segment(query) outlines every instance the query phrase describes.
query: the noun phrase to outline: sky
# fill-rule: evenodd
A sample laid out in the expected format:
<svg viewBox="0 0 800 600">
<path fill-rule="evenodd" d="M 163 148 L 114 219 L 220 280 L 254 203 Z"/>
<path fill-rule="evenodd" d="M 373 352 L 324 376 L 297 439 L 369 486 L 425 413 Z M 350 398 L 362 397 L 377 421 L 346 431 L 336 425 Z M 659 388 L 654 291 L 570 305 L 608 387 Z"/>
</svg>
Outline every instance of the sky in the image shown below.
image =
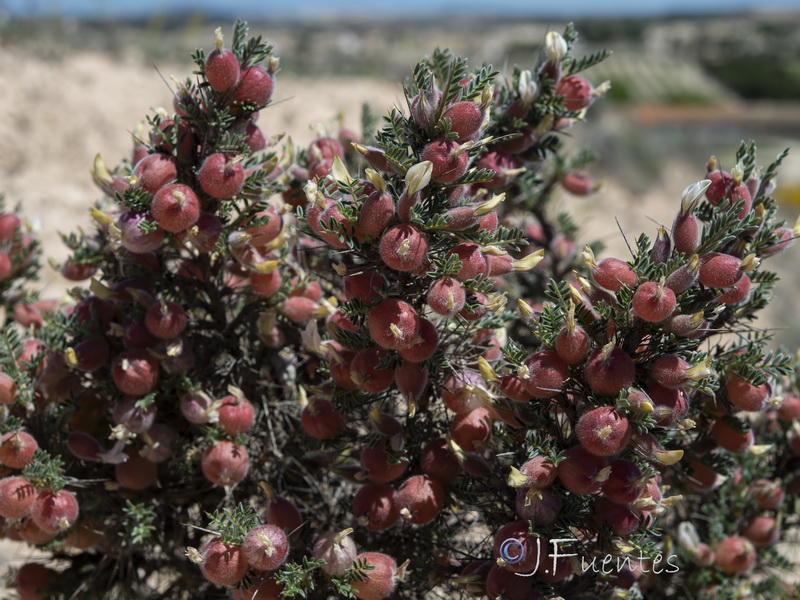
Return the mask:
<svg viewBox="0 0 800 600">
<path fill-rule="evenodd" d="M 0 9 L 15 17 L 54 15 L 83 18 L 144 17 L 158 12 L 175 14 L 204 12 L 213 15 L 247 18 L 321 18 L 332 15 L 344 17 L 420 17 L 429 16 L 444 17 L 451 14 L 504 16 L 559 17 L 576 18 L 594 16 L 637 16 L 646 17 L 676 14 L 735 12 L 757 10 L 800 10 L 800 0 L 455 0 L 404 0 L 392 2 L 381 2 L 376 0 L 74 0 L 0 0 Z"/>
</svg>

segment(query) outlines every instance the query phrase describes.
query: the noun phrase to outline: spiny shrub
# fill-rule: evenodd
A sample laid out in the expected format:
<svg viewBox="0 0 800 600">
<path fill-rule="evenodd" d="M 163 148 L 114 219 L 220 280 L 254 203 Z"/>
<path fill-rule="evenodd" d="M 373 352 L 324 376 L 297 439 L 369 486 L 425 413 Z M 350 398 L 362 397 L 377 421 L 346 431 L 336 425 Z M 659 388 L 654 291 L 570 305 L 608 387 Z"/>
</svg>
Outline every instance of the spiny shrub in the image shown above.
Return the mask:
<svg viewBox="0 0 800 600">
<path fill-rule="evenodd" d="M 172 111 L 159 110 L 138 128 L 132 157 L 111 170 L 98 155 L 91 172 L 105 196 L 92 209 L 95 231 L 65 238 L 73 253 L 61 271 L 74 280 L 93 278 L 33 331 L 12 323 L 3 330 L 1 458 L 8 472 L 0 482 L 0 511 L 6 536 L 36 545 L 52 559 L 51 570 L 29 563 L 16 572 L 21 597 L 170 598 L 555 598 L 791 597 L 792 591 L 772 569 L 791 566 L 772 546 L 798 518 L 787 499 L 796 494 L 800 437 L 796 365 L 791 355 L 765 350 L 769 335 L 750 324 L 768 301 L 777 278 L 761 262 L 790 244 L 792 231 L 779 220 L 771 192 L 782 155 L 767 167 L 757 167 L 755 144 L 741 143 L 730 174 L 709 160 L 707 178 L 685 187 L 673 228 L 636 238 L 631 257 L 595 258 L 599 244 L 577 252 L 577 228 L 567 214 L 553 214 L 559 190 L 585 196 L 597 190 L 581 172 L 592 153 L 566 158 L 563 132 L 579 124 L 608 85 L 591 83 L 582 73 L 609 55 L 574 56 L 576 31 L 548 32 L 540 62 L 500 76 L 490 65 L 471 71 L 466 60 L 439 49 L 418 64 L 406 86 L 407 106 L 390 110 L 381 129 L 365 114 L 363 133 L 321 131 L 308 147 L 271 148 L 259 127 L 275 89 L 279 63 L 269 45 L 237 22 L 229 49 L 218 30 L 212 53 L 195 52 L 196 72 L 176 88 Z"/>
</svg>

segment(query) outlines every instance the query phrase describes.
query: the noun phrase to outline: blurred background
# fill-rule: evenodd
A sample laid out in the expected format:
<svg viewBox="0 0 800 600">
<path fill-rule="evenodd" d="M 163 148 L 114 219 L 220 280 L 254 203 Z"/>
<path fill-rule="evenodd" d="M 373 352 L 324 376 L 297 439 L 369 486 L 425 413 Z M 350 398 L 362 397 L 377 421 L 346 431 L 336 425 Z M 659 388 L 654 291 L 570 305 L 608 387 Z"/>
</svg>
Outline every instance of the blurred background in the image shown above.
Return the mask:
<svg viewBox="0 0 800 600">
<path fill-rule="evenodd" d="M 606 186 L 591 198 L 563 197 L 562 202 L 584 226 L 584 241 L 600 238 L 609 246 L 606 255 L 628 256 L 620 228 L 632 240 L 642 231 L 654 236 L 658 223 L 671 224 L 684 186 L 703 178 L 709 154 L 718 155 L 722 168 L 731 169 L 736 145 L 744 138 L 758 141 L 760 165 L 768 165 L 784 147 L 794 147 L 781 172 L 777 193 L 787 220 L 793 224 L 800 208 L 800 0 L 666 0 L 643 2 L 636 0 L 405 0 L 400 3 L 377 3 L 371 0 L 296 0 L 292 2 L 232 0 L 0 0 L 0 186 L 10 205 L 19 204 L 43 232 L 46 253 L 60 261 L 66 254 L 56 232 L 89 226 L 87 207 L 99 197 L 87 173 L 95 154 L 100 151 L 111 166 L 131 153 L 131 131 L 155 106 L 170 106 L 174 84 L 169 77 L 188 78 L 194 66 L 188 56 L 195 47 L 213 48 L 213 30 L 220 25 L 229 37 L 236 17 L 249 20 L 251 32 L 265 36 L 282 60 L 273 107 L 263 111 L 259 124 L 270 135 L 285 133 L 302 144 L 314 137 L 309 123 L 334 128 L 339 121 L 358 131 L 362 103 L 379 115 L 404 102 L 401 85 L 418 59 L 438 46 L 469 57 L 473 67 L 488 62 L 507 72 L 515 64 L 532 69 L 537 63 L 545 33 L 574 21 L 581 36 L 577 55 L 607 48 L 614 52 L 611 58 L 586 74 L 595 85 L 610 79 L 611 92 L 592 106 L 587 122 L 570 130 L 575 149 L 587 144 L 602 157 L 588 171 Z M 763 324 L 777 327 L 776 342 L 794 347 L 800 344 L 800 281 L 795 250 L 770 259 L 785 279 Z M 43 284 L 50 294 L 61 294 L 65 285 L 55 273 L 48 273 Z"/>
</svg>

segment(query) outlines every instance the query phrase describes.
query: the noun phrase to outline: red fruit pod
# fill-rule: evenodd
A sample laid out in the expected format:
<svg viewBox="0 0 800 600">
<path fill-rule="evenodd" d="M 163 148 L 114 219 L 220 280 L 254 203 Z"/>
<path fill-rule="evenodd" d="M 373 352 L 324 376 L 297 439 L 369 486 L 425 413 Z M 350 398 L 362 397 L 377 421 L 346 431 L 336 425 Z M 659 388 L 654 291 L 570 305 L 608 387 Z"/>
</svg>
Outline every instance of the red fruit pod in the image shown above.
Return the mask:
<svg viewBox="0 0 800 600">
<path fill-rule="evenodd" d="M 545 527 L 554 523 L 562 510 L 562 498 L 549 487 L 542 488 L 522 487 L 517 492 L 515 503 L 515 509 L 518 516 L 523 519 L 533 521 L 534 525 Z"/>
<path fill-rule="evenodd" d="M 784 401 L 778 409 L 778 417 L 782 420 L 788 423 L 795 421 L 800 420 L 800 397 L 791 393 L 786 393 L 784 396 Z"/>
<path fill-rule="evenodd" d="M 177 437 L 177 432 L 171 427 L 163 423 L 155 423 L 145 432 L 141 436 L 146 445 L 141 448 L 140 452 L 143 457 L 154 463 L 161 463 L 170 459 L 173 455 L 172 448 L 173 443 Z"/>
<path fill-rule="evenodd" d="M 151 203 L 151 213 L 160 227 L 166 231 L 174 233 L 182 232 L 191 227 L 197 222 L 200 214 L 200 207 L 198 198 L 191 188 L 182 184 L 174 184 L 162 187 L 155 194 Z"/>
<path fill-rule="evenodd" d="M 724 293 L 716 298 L 716 301 L 726 305 L 732 305 L 743 301 L 748 297 L 751 286 L 751 279 L 747 274 L 743 274 L 736 283 Z"/>
<path fill-rule="evenodd" d="M 242 554 L 251 568 L 262 571 L 270 571 L 276 569 L 285 562 L 288 554 L 289 544 L 286 535 L 282 529 L 273 525 L 260 525 L 248 531 L 242 542 L 241 549 Z"/>
<path fill-rule="evenodd" d="M 244 172 L 241 162 L 222 153 L 216 153 L 207 157 L 197 173 L 197 179 L 203 191 L 211 197 L 219 199 L 227 199 L 233 197 L 241 191 L 244 180 Z"/>
<path fill-rule="evenodd" d="M 735 285 L 744 272 L 743 269 L 744 262 L 740 258 L 725 254 L 719 253 L 710 253 L 701 257 L 700 262 L 700 268 L 698 279 L 704 286 L 712 288 L 726 288 Z M 749 266 L 753 262 L 751 258 L 747 263 Z"/>
<path fill-rule="evenodd" d="M 337 436 L 343 432 L 345 428 L 345 421 L 343 416 L 340 412 L 336 410 L 331 402 L 327 400 L 318 398 L 312 398 L 308 405 L 303 408 L 301 415 L 301 423 L 306 432 L 313 437 L 320 439 L 329 439 Z"/>
<path fill-rule="evenodd" d="M 593 102 L 594 98 L 593 94 L 594 90 L 592 84 L 582 77 L 577 75 L 571 75 L 561 79 L 556 86 L 554 93 L 558 96 L 564 96 L 562 103 L 565 108 L 570 111 L 578 111 L 589 106 Z"/>
<path fill-rule="evenodd" d="M 162 299 L 152 304 L 145 314 L 144 322 L 149 332 L 159 339 L 171 339 L 176 337 L 182 333 L 186 326 L 187 322 L 187 316 L 185 311 L 182 306 L 177 303 Z"/>
<path fill-rule="evenodd" d="M 438 333 L 433 323 L 426 318 L 420 318 L 418 334 L 408 347 L 403 348 L 397 351 L 405 361 L 420 363 L 430 358 L 434 354 L 438 347 L 439 339 Z"/>
<path fill-rule="evenodd" d="M 376 271 L 363 271 L 358 273 L 349 274 L 344 277 L 343 286 L 344 295 L 346 300 L 359 299 L 366 303 L 373 299 L 381 297 L 381 291 L 389 284 L 383 275 Z"/>
<path fill-rule="evenodd" d="M 356 556 L 356 561 L 362 561 L 375 568 L 365 571 L 367 578 L 363 581 L 355 580 L 350 583 L 356 597 L 362 600 L 384 600 L 390 597 L 396 586 L 398 569 L 394 559 L 384 553 L 366 552 Z"/>
<path fill-rule="evenodd" d="M 771 510 L 775 510 L 781 506 L 785 498 L 786 494 L 779 481 L 772 481 L 765 479 L 758 479 L 750 489 L 750 494 L 759 506 L 764 509 Z"/>
<path fill-rule="evenodd" d="M 365 200 L 359 211 L 358 224 L 362 231 L 374 237 L 380 236 L 388 226 L 394 217 L 395 213 L 395 207 L 393 199 L 388 193 L 384 192 L 375 191 Z"/>
<path fill-rule="evenodd" d="M 118 389 L 124 393 L 133 396 L 143 396 L 154 390 L 157 386 L 159 377 L 158 362 L 150 353 L 145 350 L 134 349 L 125 351 L 119 354 L 115 359 L 112 366 L 112 378 Z"/>
<path fill-rule="evenodd" d="M 202 560 L 200 567 L 203 576 L 209 581 L 217 585 L 228 586 L 233 586 L 242 580 L 248 569 L 248 564 L 239 545 L 225 543 L 219 538 L 215 537 L 204 543 L 199 550 Z"/>
<path fill-rule="evenodd" d="M 38 563 L 26 563 L 19 567 L 14 576 L 14 581 L 15 591 L 21 600 L 40 600 L 50 595 L 49 592 L 55 592 L 57 588 L 59 573 Z"/>
<path fill-rule="evenodd" d="M 101 462 L 101 456 L 106 450 L 95 437 L 81 431 L 72 431 L 69 435 L 66 444 L 68 450 L 78 459 L 93 462 Z M 80 411 L 84 413 L 89 411 Z M 73 427 L 77 424 L 73 423 Z M 83 425 L 79 422 L 78 425 Z"/>
<path fill-rule="evenodd" d="M 15 237 L 22 229 L 22 221 L 18 215 L 13 213 L 2 213 L 0 216 L 0 241 L 5 242 L 13 241 Z"/>
<path fill-rule="evenodd" d="M 281 600 L 284 586 L 276 581 L 273 577 L 267 577 L 263 576 L 259 579 L 255 579 L 251 586 L 236 588 L 231 591 L 232 596 L 232 600 Z"/>
<path fill-rule="evenodd" d="M 14 269 L 11 260 L 6 252 L 0 252 L 0 281 L 3 281 L 9 278 L 12 274 Z"/>
<path fill-rule="evenodd" d="M 759 386 L 755 386 L 749 383 L 734 373 L 726 381 L 725 388 L 728 399 L 733 405 L 742 410 L 749 411 L 762 411 L 772 392 L 772 389 L 769 383 L 764 383 Z"/>
<path fill-rule="evenodd" d="M 11 376 L 4 372 L 0 372 L 0 404 L 10 406 L 16 402 L 18 390 L 18 386 Z"/>
<path fill-rule="evenodd" d="M 686 483 L 692 488 L 698 491 L 705 492 L 713 489 L 720 483 L 719 475 L 714 471 L 705 465 L 696 461 L 689 461 L 690 472 L 686 476 Z"/>
<path fill-rule="evenodd" d="M 584 368 L 584 376 L 591 389 L 596 393 L 609 396 L 616 396 L 623 389 L 629 387 L 633 382 L 635 374 L 635 364 L 629 355 L 622 349 L 610 343 L 592 352 Z"/>
<path fill-rule="evenodd" d="M 315 318 L 318 307 L 317 303 L 309 298 L 301 296 L 291 296 L 282 303 L 280 308 L 281 314 L 294 323 L 298 323 L 303 324 Z"/>
<path fill-rule="evenodd" d="M 130 397 L 126 397 L 113 405 L 112 417 L 115 424 L 123 424 L 131 433 L 141 434 L 147 431 L 153 426 L 157 412 L 157 408 L 155 404 L 151 404 L 145 408 L 140 407 L 136 405 L 137 399 Z"/>
<path fill-rule="evenodd" d="M 484 118 L 484 114 L 480 106 L 476 102 L 470 101 L 461 101 L 453 104 L 447 108 L 442 116 L 443 119 L 449 119 L 451 123 L 450 131 L 457 134 L 456 141 L 461 142 L 475 139 L 480 132 Z"/>
<path fill-rule="evenodd" d="M 510 399 L 516 402 L 526 403 L 536 397 L 528 391 L 525 380 L 515 374 L 506 374 L 501 377 L 497 384 L 498 389 Z"/>
<path fill-rule="evenodd" d="M 238 84 L 235 89 L 233 95 L 233 102 L 240 105 L 247 105 L 256 109 L 260 109 L 268 103 L 272 95 L 274 88 L 274 81 L 273 76 L 262 67 L 258 66 L 252 66 L 242 70 L 240 76 Z"/>
<path fill-rule="evenodd" d="M 661 355 L 651 363 L 649 372 L 651 377 L 658 383 L 667 388 L 674 389 L 678 389 L 683 387 L 691 381 L 687 373 L 693 366 L 683 359 L 675 355 Z"/>
<path fill-rule="evenodd" d="M 437 481 L 445 485 L 453 483 L 458 477 L 461 471 L 461 466 L 457 456 L 447 439 L 443 438 L 438 438 L 428 442 L 422 449 L 419 460 L 420 468 L 424 474 Z"/>
<path fill-rule="evenodd" d="M 475 165 L 475 169 L 488 169 L 494 171 L 494 175 L 491 180 L 476 184 L 478 188 L 494 189 L 507 186 L 510 180 L 507 172 L 513 170 L 516 166 L 513 158 L 509 153 L 502 150 L 491 150 L 477 161 Z M 513 142 L 517 140 L 509 140 Z"/>
<path fill-rule="evenodd" d="M 673 290 L 657 282 L 645 282 L 639 286 L 634 294 L 632 304 L 633 312 L 640 318 L 646 321 L 655 323 L 663 321 L 667 318 L 674 312 L 676 305 L 676 298 Z"/>
<path fill-rule="evenodd" d="M 551 398 L 564 390 L 571 373 L 566 363 L 561 359 L 557 353 L 551 350 L 543 350 L 532 355 L 523 364 L 528 370 L 528 375 L 525 379 L 526 388 L 529 393 L 538 398 Z"/>
<path fill-rule="evenodd" d="M 243 433 L 252 428 L 255 422 L 255 409 L 252 403 L 246 398 L 240 395 L 229 395 L 222 398 L 222 404 L 218 409 L 218 421 L 227 434 L 232 436 L 239 433 Z"/>
<path fill-rule="evenodd" d="M 465 150 L 457 142 L 444 139 L 432 141 L 422 150 L 421 161 L 430 161 L 432 165 L 431 178 L 441 183 L 452 183 L 462 176 L 467 171 L 468 156 Z"/>
<path fill-rule="evenodd" d="M 464 289 L 459 281 L 451 277 L 444 277 L 434 281 L 429 288 L 426 299 L 429 306 L 437 313 L 446 316 L 452 316 L 462 310 L 465 304 L 466 296 Z"/>
<path fill-rule="evenodd" d="M 675 425 L 685 417 L 689 407 L 686 394 L 681 389 L 670 389 L 654 381 L 650 381 L 647 386 L 647 393 L 651 400 L 654 407 L 652 415 L 658 425 L 665 426 Z"/>
<path fill-rule="evenodd" d="M 340 142 L 335 138 L 328 136 L 320 136 L 313 140 L 309 145 L 307 149 L 307 154 L 311 162 L 319 162 L 325 160 L 332 159 L 336 157 L 344 158 L 344 151 Z"/>
<path fill-rule="evenodd" d="M 742 208 L 737 214 L 737 216 L 740 220 L 745 218 L 752 208 L 752 199 L 749 190 L 745 184 L 739 184 L 732 189 L 730 195 L 730 202 L 725 204 L 725 208 L 733 207 L 740 202 L 744 203 Z"/>
<path fill-rule="evenodd" d="M 202 472 L 207 479 L 216 485 L 227 486 L 237 483 L 245 477 L 249 468 L 249 458 L 246 448 L 226 440 L 222 440 L 216 444 L 207 448 L 202 455 L 201 464 Z"/>
<path fill-rule="evenodd" d="M 516 573 L 527 573 L 533 571 L 547 554 L 546 540 L 529 534 L 529 523 L 523 520 L 510 523 L 500 528 L 494 536 L 494 557 L 503 568 Z"/>
<path fill-rule="evenodd" d="M 333 340 L 327 344 L 327 351 L 329 362 L 329 368 L 332 380 L 339 386 L 346 389 L 355 389 L 358 387 L 351 377 L 350 364 L 356 351 L 345 347 L 337 341 Z"/>
<path fill-rule="evenodd" d="M 485 450 L 491 442 L 492 434 L 492 417 L 488 408 L 483 405 L 468 412 L 457 414 L 450 427 L 453 438 L 461 448 L 469 452 L 477 452 Z"/>
<path fill-rule="evenodd" d="M 384 348 L 398 350 L 409 347 L 415 340 L 420 328 L 420 317 L 411 305 L 395 298 L 386 298 L 367 313 L 367 327 L 371 337 L 376 343 Z"/>
<path fill-rule="evenodd" d="M 324 534 L 315 542 L 313 550 L 314 559 L 326 561 L 319 569 L 332 577 L 342 577 L 351 566 L 358 553 L 355 543 L 349 535 L 353 530 L 347 529 L 339 533 L 331 532 Z"/>
<path fill-rule="evenodd" d="M 0 440 L 0 463 L 10 468 L 17 469 L 22 469 L 29 463 L 34 453 L 39 447 L 37 441 L 29 434 L 23 431 L 14 431 L 4 434 Z"/>
<path fill-rule="evenodd" d="M 16 530 L 21 539 L 33 545 L 43 545 L 48 543 L 54 539 L 58 534 L 57 532 L 48 532 L 43 529 L 30 518 L 26 518 L 16 524 Z"/>
<path fill-rule="evenodd" d="M 524 485 L 535 488 L 540 488 L 547 487 L 555 481 L 558 473 L 556 466 L 551 461 L 540 455 L 525 462 L 519 470 L 520 474 L 524 477 Z"/>
<path fill-rule="evenodd" d="M 584 360 L 591 346 L 591 339 L 584 328 L 573 323 L 571 328 L 566 324 L 558 333 L 554 341 L 554 348 L 559 357 L 568 365 L 574 365 L 578 364 Z"/>
<path fill-rule="evenodd" d="M 272 490 L 269 494 L 269 503 L 267 507 L 267 520 L 269 524 L 277 526 L 286 531 L 292 532 L 304 523 L 302 515 L 296 505 L 285 497 L 276 494 Z"/>
<path fill-rule="evenodd" d="M 270 297 L 274 295 L 280 290 L 282 283 L 282 278 L 279 270 L 275 269 L 271 273 L 263 274 L 254 272 L 250 273 L 250 282 L 252 291 L 256 294 L 266 297 Z"/>
<path fill-rule="evenodd" d="M 73 348 L 65 350 L 65 362 L 71 366 L 82 371 L 92 372 L 102 367 L 108 362 L 109 354 L 109 347 L 104 339 L 92 338 L 78 343 Z"/>
<path fill-rule="evenodd" d="M 611 456 L 619 453 L 626 448 L 631 438 L 633 430 L 627 418 L 623 417 L 613 406 L 601 406 L 588 411 L 582 415 L 578 422 L 576 429 L 578 440 L 584 448 L 593 454 L 600 456 Z"/>
<path fill-rule="evenodd" d="M 671 237 L 673 241 L 675 250 L 683 253 L 689 256 L 693 254 L 700 244 L 702 231 L 702 227 L 699 221 L 693 212 L 685 214 L 681 210 L 673 221 L 671 232 Z"/>
<path fill-rule="evenodd" d="M 416 475 L 406 480 L 397 490 L 394 501 L 400 516 L 405 520 L 413 524 L 422 525 L 429 523 L 440 513 L 444 505 L 444 492 L 441 483 L 425 475 Z"/>
<path fill-rule="evenodd" d="M 251 237 L 249 241 L 255 249 L 261 249 L 277 238 L 281 232 L 283 227 L 283 220 L 281 216 L 273 206 L 270 206 L 265 209 L 257 213 L 252 219 L 248 219 L 246 225 L 257 219 L 258 220 L 267 219 L 266 222 L 260 225 L 247 226 L 242 230 Z"/>
<path fill-rule="evenodd" d="M 442 388 L 442 398 L 446 406 L 458 415 L 459 414 L 466 413 L 484 405 L 479 393 L 475 393 L 484 385 L 484 381 L 479 372 L 471 370 L 459 370 L 452 373 L 445 378 Z"/>
<path fill-rule="evenodd" d="M 557 469 L 559 481 L 569 490 L 577 494 L 592 494 L 600 491 L 609 474 L 607 459 L 591 453 L 582 446 L 577 445 L 567 450 L 565 460 L 559 463 Z"/>
<path fill-rule="evenodd" d="M 480 277 L 486 277 L 489 273 L 489 267 L 488 262 L 479 245 L 469 242 L 465 242 L 457 245 L 448 252 L 448 255 L 454 255 L 458 257 L 461 262 L 461 267 L 454 277 L 460 281 L 463 282 Z"/>
<path fill-rule="evenodd" d="M 742 432 L 729 426 L 723 421 L 716 421 L 711 429 L 712 436 L 717 443 L 723 448 L 731 452 L 741 454 L 747 451 L 753 444 L 755 439 L 752 429 L 748 429 L 746 432 Z"/>
<path fill-rule="evenodd" d="M 103 332 L 107 330 L 115 316 L 115 310 L 114 306 L 110 301 L 98 298 L 97 296 L 90 296 L 77 304 L 73 311 L 77 322 L 86 326 L 99 329 Z"/>
<path fill-rule="evenodd" d="M 382 441 L 377 447 L 365 447 L 361 452 L 360 457 L 360 461 L 370 480 L 376 483 L 388 483 L 398 478 L 403 475 L 407 469 L 409 464 L 407 460 L 402 457 L 396 457 L 394 462 L 390 462 L 390 455 L 385 451 L 386 442 Z"/>
<path fill-rule="evenodd" d="M 359 525 L 364 526 L 373 531 L 382 531 L 392 526 L 399 517 L 399 510 L 395 503 L 395 490 L 391 485 L 373 483 L 363 486 L 353 498 L 352 511 Z"/>
<path fill-rule="evenodd" d="M 470 322 L 479 320 L 487 313 L 487 306 L 489 299 L 485 294 L 478 292 L 472 292 L 468 295 L 465 307 L 458 313 L 462 318 Z"/>
<path fill-rule="evenodd" d="M 598 498 L 595 505 L 595 518 L 600 525 L 609 526 L 614 535 L 623 536 L 629 535 L 635 531 L 639 524 L 640 513 L 630 507 L 615 503 L 605 498 Z"/>
<path fill-rule="evenodd" d="M 561 180 L 561 184 L 568 193 L 578 196 L 587 196 L 599 190 L 602 186 L 602 182 L 596 182 L 585 174 L 573 171 L 566 174 Z"/>
<path fill-rule="evenodd" d="M 712 205 L 717 205 L 726 196 L 728 196 L 734 185 L 734 180 L 730 173 L 720 170 L 713 170 L 706 173 L 706 178 L 711 182 L 705 192 L 705 196 Z"/>
<path fill-rule="evenodd" d="M 131 211 L 128 211 L 121 214 L 116 222 L 116 226 L 120 232 L 120 240 L 123 247 L 130 252 L 136 254 L 148 253 L 157 250 L 162 246 L 165 235 L 164 230 L 160 227 L 146 231 L 140 230 L 140 225 L 145 222 L 152 223 L 153 220 L 149 214 Z"/>
<path fill-rule="evenodd" d="M 595 283 L 606 290 L 617 292 L 621 290 L 624 285 L 632 289 L 636 285 L 638 278 L 634 270 L 625 262 L 615 258 L 606 258 L 597 263 L 591 273 L 592 278 Z"/>
<path fill-rule="evenodd" d="M 777 239 L 776 243 L 761 249 L 760 254 L 763 257 L 770 256 L 782 252 L 795 244 L 796 240 L 796 236 L 792 228 L 780 227 L 774 230 L 773 234 Z"/>
<path fill-rule="evenodd" d="M 92 276 L 97 270 L 97 264 L 92 262 L 84 263 L 72 262 L 74 261 L 68 259 L 61 264 L 59 271 L 63 277 L 72 281 L 82 281 Z"/>
<path fill-rule="evenodd" d="M 625 459 L 616 459 L 610 463 L 610 473 L 602 488 L 603 495 L 611 501 L 621 504 L 631 504 L 641 496 L 645 491 L 648 482 L 642 480 L 642 473 L 638 466 L 632 461 Z"/>
<path fill-rule="evenodd" d="M 389 267 L 400 272 L 408 272 L 417 270 L 426 262 L 428 246 L 425 234 L 412 225 L 401 224 L 390 228 L 382 235 L 379 245 L 379 252 L 382 260 Z"/>
<path fill-rule="evenodd" d="M 79 511 L 77 498 L 73 493 L 66 490 L 55 492 L 51 490 L 43 490 L 36 495 L 31 506 L 31 518 L 41 529 L 49 533 L 58 533 L 70 528 L 77 519 Z"/>
<path fill-rule="evenodd" d="M 298 282 L 297 278 L 293 278 L 290 283 L 293 287 L 289 294 L 291 296 L 300 296 L 308 298 L 316 302 L 322 298 L 322 288 L 319 282 L 315 280 L 308 280 L 302 283 Z"/>
<path fill-rule="evenodd" d="M 394 379 L 394 371 L 391 369 L 378 369 L 377 365 L 387 357 L 388 353 L 385 349 L 377 347 L 370 347 L 361 350 L 355 354 L 350 363 L 350 376 L 359 388 L 367 392 L 376 393 L 383 391 L 389 388 Z"/>
<path fill-rule="evenodd" d="M 229 50 L 221 48 L 221 43 L 218 43 L 218 47 L 206 56 L 204 68 L 204 74 L 208 82 L 212 89 L 218 92 L 224 92 L 236 85 L 239 80 L 241 71 L 238 60 L 234 54 Z"/>
<path fill-rule="evenodd" d="M 408 398 L 420 399 L 427 386 L 429 375 L 429 370 L 426 364 L 404 360 L 403 364 L 395 368 L 394 375 L 394 380 L 397 387 L 401 394 Z"/>
<path fill-rule="evenodd" d="M 514 260 L 509 254 L 499 256 L 491 255 L 487 255 L 486 258 L 489 269 L 488 275 L 493 277 L 498 276 L 505 275 L 512 272 L 514 269 Z"/>
<path fill-rule="evenodd" d="M 155 194 L 160 189 L 175 180 L 177 176 L 177 167 L 174 159 L 166 154 L 156 153 L 147 155 L 135 164 L 133 174 L 137 179 L 137 184 L 143 190 L 151 194 Z"/>
<path fill-rule="evenodd" d="M 250 121 L 245 128 L 245 135 L 247 136 L 245 142 L 251 153 L 255 153 L 266 149 L 269 144 L 262 130 L 254 123 Z M 269 170 L 269 181 L 271 181 L 281 173 L 281 168 L 276 165 L 271 172 Z"/>
<path fill-rule="evenodd" d="M 678 295 L 691 288 L 697 280 L 699 271 L 699 259 L 696 255 L 692 255 L 688 263 L 677 268 L 666 278 L 664 285 Z"/>
<path fill-rule="evenodd" d="M 750 521 L 742 531 L 742 535 L 751 541 L 756 548 L 764 548 L 774 545 L 780 537 L 781 529 L 777 521 L 771 517 L 759 516 Z"/>
<path fill-rule="evenodd" d="M 528 600 L 532 598 L 542 598 L 537 594 L 532 596 L 533 577 L 523 577 L 519 576 L 515 573 L 497 564 L 491 565 L 491 562 L 490 567 L 486 576 L 485 584 L 483 590 L 479 597 L 501 598 L 504 600 Z M 512 551 L 516 550 L 512 547 Z"/>
<path fill-rule="evenodd" d="M 752 543 L 748 539 L 736 536 L 732 536 L 724 539 L 714 548 L 715 556 L 715 563 L 718 568 L 728 575 L 732 575 L 744 573 L 748 571 L 754 566 L 756 559 L 756 553 Z"/>
<path fill-rule="evenodd" d="M 125 462 L 115 465 L 115 476 L 117 481 L 121 487 L 133 490 L 142 490 L 147 488 L 154 484 L 158 477 L 157 465 L 153 462 L 142 457 L 139 452 L 135 450 L 129 453 L 128 458 Z"/>
<path fill-rule="evenodd" d="M 13 476 L 0 479 L 0 517 L 7 519 L 20 519 L 25 517 L 30 514 L 32 505 L 37 494 L 36 490 L 28 480 L 22 477 Z"/>
</svg>

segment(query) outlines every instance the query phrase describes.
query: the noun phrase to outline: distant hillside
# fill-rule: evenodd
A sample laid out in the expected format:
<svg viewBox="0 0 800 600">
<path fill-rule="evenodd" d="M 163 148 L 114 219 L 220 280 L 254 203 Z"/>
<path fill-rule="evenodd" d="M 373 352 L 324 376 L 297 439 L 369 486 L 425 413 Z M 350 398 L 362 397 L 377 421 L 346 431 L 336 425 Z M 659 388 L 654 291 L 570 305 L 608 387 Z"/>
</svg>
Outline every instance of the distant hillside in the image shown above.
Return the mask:
<svg viewBox="0 0 800 600">
<path fill-rule="evenodd" d="M 596 73 L 617 83 L 610 98 L 627 102 L 650 101 L 705 104 L 735 96 L 751 99 L 774 99 L 795 100 L 800 98 L 800 12 L 773 14 L 657 19 L 584 19 L 576 22 L 582 36 L 580 52 L 590 52 L 602 48 L 613 48 L 616 55 Z M 541 50 L 540 43 L 548 29 L 562 30 L 565 22 L 517 18 L 458 18 L 449 19 L 385 20 L 376 19 L 250 22 L 252 31 L 263 34 L 285 58 L 284 70 L 303 75 L 359 75 L 394 80 L 408 76 L 410 64 L 439 45 L 470 57 L 474 65 L 487 61 L 499 66 L 518 64 L 529 66 L 535 64 Z M 1 43 L 26 46 L 34 52 L 57 59 L 65 48 L 102 50 L 120 54 L 130 53 L 132 48 L 147 62 L 158 62 L 180 57 L 198 45 L 207 45 L 217 25 L 229 30 L 231 24 L 196 13 L 181 19 L 156 15 L 145 21 L 76 21 L 72 20 L 0 21 Z"/>
</svg>

